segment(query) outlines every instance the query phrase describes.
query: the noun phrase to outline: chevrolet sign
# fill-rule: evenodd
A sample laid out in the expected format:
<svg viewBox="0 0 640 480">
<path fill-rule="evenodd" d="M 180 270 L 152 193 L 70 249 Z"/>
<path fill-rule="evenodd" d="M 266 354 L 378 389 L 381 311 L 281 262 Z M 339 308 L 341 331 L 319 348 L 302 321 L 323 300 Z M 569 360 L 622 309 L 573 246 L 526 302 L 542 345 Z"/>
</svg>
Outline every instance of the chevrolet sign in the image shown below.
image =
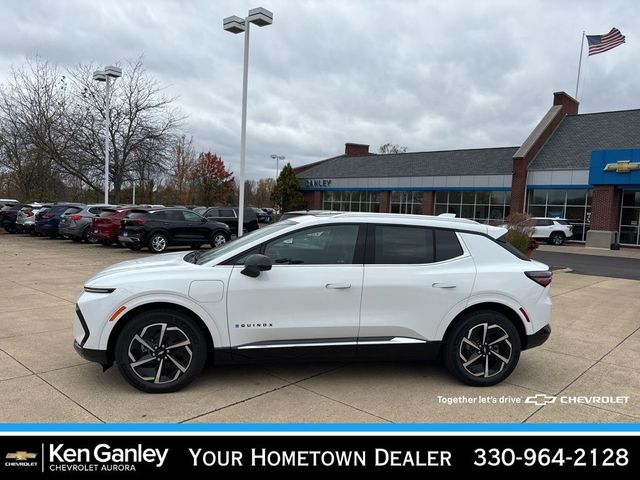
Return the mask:
<svg viewBox="0 0 640 480">
<path fill-rule="evenodd" d="M 311 180 L 304 180 L 304 187 L 307 188 L 326 188 L 331 186 L 332 180 L 328 179 L 315 179 Z"/>
<path fill-rule="evenodd" d="M 640 162 L 632 162 L 629 160 L 621 160 L 614 163 L 607 163 L 605 167 L 604 166 L 604 171 L 614 171 L 617 173 L 629 173 L 633 170 L 640 170 Z"/>
</svg>

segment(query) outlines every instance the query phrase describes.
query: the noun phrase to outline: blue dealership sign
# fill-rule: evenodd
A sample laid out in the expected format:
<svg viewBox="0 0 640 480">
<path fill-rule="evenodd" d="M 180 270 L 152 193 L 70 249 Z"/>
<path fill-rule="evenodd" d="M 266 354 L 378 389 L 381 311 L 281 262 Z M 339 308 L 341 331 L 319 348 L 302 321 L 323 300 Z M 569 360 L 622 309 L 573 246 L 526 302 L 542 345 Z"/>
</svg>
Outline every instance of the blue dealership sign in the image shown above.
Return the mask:
<svg viewBox="0 0 640 480">
<path fill-rule="evenodd" d="M 616 150 L 603 150 L 593 151 L 591 155 L 589 178 L 589 183 L 592 185 L 604 184 L 611 185 L 640 185 L 640 149 L 618 149 Z"/>
</svg>

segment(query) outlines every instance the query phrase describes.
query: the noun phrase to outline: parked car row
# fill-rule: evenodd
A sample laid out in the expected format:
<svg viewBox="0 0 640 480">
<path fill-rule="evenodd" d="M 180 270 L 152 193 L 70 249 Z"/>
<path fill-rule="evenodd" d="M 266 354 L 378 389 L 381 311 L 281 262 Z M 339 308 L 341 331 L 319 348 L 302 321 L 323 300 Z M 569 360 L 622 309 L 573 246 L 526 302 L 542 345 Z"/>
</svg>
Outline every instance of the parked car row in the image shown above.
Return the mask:
<svg viewBox="0 0 640 480">
<path fill-rule="evenodd" d="M 78 243 L 99 243 L 106 246 L 115 244 L 135 250 L 146 248 L 155 253 L 162 253 L 170 246 L 188 246 L 194 248 L 209 244 L 212 249 L 222 245 L 238 232 L 238 209 L 229 207 L 210 207 L 182 206 L 166 207 L 162 205 L 117 205 L 71 203 L 67 202 L 49 203 L 33 202 L 25 205 L 12 199 L 3 199 L 0 214 L 1 225 L 8 233 L 23 233 L 54 238 L 66 238 Z M 259 222 L 270 223 L 271 215 L 262 209 L 247 207 L 244 211 L 243 232 L 250 232 L 259 229 Z"/>
</svg>

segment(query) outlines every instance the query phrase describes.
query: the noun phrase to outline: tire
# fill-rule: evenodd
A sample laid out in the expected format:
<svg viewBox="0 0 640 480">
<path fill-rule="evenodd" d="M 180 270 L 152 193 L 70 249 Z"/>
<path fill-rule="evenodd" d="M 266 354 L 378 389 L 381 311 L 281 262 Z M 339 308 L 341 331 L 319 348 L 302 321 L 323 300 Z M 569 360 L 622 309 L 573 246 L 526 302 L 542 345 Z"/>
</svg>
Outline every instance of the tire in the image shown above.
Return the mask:
<svg viewBox="0 0 640 480">
<path fill-rule="evenodd" d="M 212 237 L 210 244 L 211 248 L 216 248 L 223 245 L 229 240 L 226 234 L 222 232 L 215 232 Z"/>
<path fill-rule="evenodd" d="M 514 370 L 518 362 L 521 349 L 521 343 L 518 331 L 512 322 L 505 316 L 499 312 L 488 310 L 480 310 L 469 314 L 456 324 L 448 334 L 445 342 L 443 354 L 445 364 L 450 373 L 467 385 L 484 387 L 495 385 L 507 378 Z M 481 343 L 484 336 L 485 342 Z"/>
<path fill-rule="evenodd" d="M 142 246 L 140 245 L 129 245 L 128 248 L 133 251 L 140 251 L 142 248 Z"/>
<path fill-rule="evenodd" d="M 127 323 L 117 337 L 115 347 L 115 360 L 122 375 L 132 386 L 146 393 L 168 393 L 182 389 L 201 373 L 207 358 L 207 343 L 205 335 L 189 316 L 177 311 L 163 309 L 146 311 L 137 315 Z M 187 345 L 171 348 L 171 346 L 189 341 Z M 144 362 L 136 366 L 131 366 L 142 361 Z"/>
<path fill-rule="evenodd" d="M 148 243 L 148 247 L 151 252 L 156 253 L 163 253 L 168 246 L 168 242 L 167 238 L 164 234 L 160 233 L 154 233 L 150 238 Z"/>
<path fill-rule="evenodd" d="M 85 243 L 91 244 L 95 244 L 98 243 L 98 239 L 91 233 L 90 226 L 87 226 L 83 232 L 82 239 Z"/>
<path fill-rule="evenodd" d="M 565 235 L 561 232 L 554 232 L 550 235 L 549 240 L 548 239 L 549 244 L 556 245 L 558 246 L 563 244 L 565 240 Z"/>
</svg>

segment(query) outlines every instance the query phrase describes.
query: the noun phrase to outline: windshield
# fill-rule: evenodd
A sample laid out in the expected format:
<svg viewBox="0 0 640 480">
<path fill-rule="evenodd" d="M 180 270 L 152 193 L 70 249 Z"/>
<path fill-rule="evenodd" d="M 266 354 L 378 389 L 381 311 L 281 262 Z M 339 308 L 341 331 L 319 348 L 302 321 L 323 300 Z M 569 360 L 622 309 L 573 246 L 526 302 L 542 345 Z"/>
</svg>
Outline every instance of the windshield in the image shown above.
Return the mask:
<svg viewBox="0 0 640 480">
<path fill-rule="evenodd" d="M 296 222 L 284 221 L 261 228 L 239 238 L 214 249 L 209 250 L 198 256 L 194 264 L 201 265 L 215 259 L 232 251 L 243 247 L 248 244 L 296 224 Z"/>
</svg>

